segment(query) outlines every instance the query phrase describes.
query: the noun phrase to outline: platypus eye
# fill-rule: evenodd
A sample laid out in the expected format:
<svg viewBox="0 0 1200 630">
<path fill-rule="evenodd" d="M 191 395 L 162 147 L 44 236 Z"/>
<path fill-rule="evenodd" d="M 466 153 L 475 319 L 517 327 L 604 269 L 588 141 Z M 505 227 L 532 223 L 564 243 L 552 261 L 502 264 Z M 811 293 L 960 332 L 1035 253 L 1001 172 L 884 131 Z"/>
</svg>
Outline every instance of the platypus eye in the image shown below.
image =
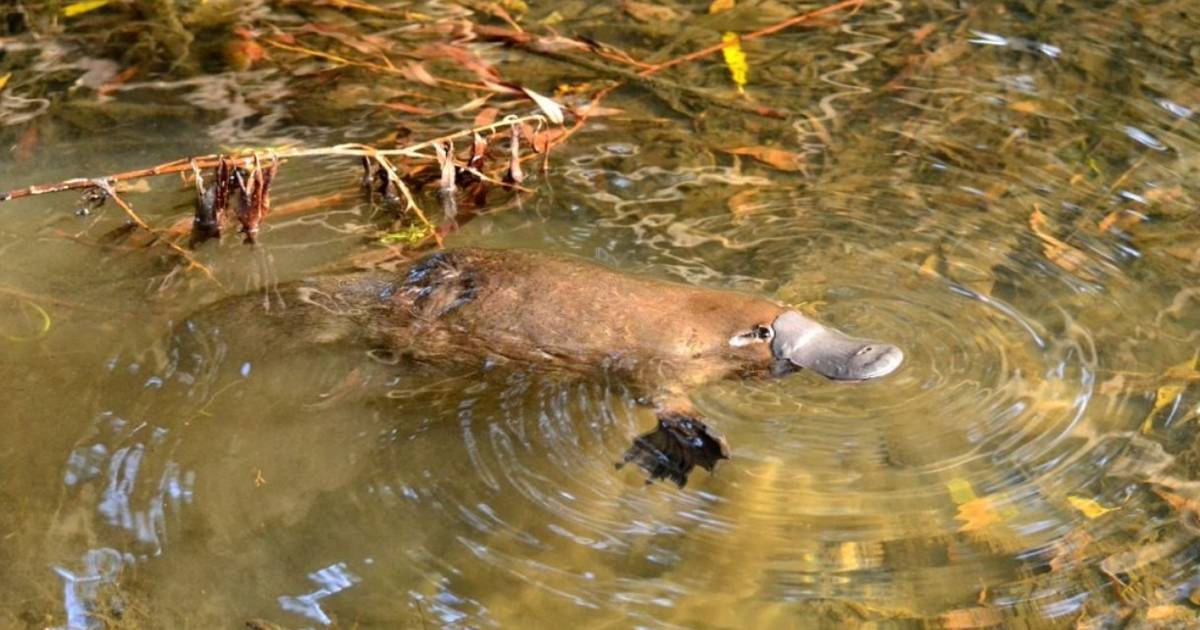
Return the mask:
<svg viewBox="0 0 1200 630">
<path fill-rule="evenodd" d="M 734 347 L 741 347 L 753 344 L 769 342 L 774 336 L 774 331 L 771 327 L 759 324 L 747 331 L 734 336 L 729 340 L 729 344 Z"/>
</svg>

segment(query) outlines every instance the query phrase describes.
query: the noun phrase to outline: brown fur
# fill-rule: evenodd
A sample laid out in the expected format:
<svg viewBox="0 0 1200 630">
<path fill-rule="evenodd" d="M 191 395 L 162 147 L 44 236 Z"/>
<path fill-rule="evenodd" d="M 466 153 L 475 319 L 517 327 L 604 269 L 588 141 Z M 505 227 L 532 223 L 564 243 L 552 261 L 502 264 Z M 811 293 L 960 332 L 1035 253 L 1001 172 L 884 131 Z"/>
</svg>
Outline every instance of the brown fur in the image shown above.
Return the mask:
<svg viewBox="0 0 1200 630">
<path fill-rule="evenodd" d="M 686 406 L 687 389 L 722 378 L 767 374 L 774 360 L 768 343 L 731 347 L 730 338 L 770 323 L 785 309 L 774 302 L 737 292 L 707 289 L 622 273 L 578 259 L 529 252 L 461 249 L 431 254 L 399 272 L 372 272 L 328 277 L 284 290 L 286 308 L 275 315 L 284 318 L 291 335 L 323 342 L 358 342 L 431 362 L 503 362 L 582 374 L 604 371 L 622 376 L 655 400 L 659 410 L 659 428 L 637 440 L 624 460 L 644 467 L 653 478 L 666 477 L 683 485 L 693 465 L 710 469 L 729 454 L 723 439 L 709 430 Z"/>
</svg>

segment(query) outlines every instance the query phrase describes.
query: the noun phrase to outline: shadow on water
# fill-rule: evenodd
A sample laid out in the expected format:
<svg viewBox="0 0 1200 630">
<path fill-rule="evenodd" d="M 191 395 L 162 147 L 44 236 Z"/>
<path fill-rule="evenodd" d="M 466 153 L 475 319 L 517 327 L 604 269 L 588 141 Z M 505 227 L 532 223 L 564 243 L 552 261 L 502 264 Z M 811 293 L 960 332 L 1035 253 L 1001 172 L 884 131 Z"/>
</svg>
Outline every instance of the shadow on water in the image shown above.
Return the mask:
<svg viewBox="0 0 1200 630">
<path fill-rule="evenodd" d="M 730 439 L 735 458 L 679 490 L 612 467 L 630 440 L 653 421 L 632 390 L 603 378 L 580 381 L 484 365 L 448 370 L 347 347 L 303 343 L 257 319 L 196 316 L 233 293 L 272 305 L 279 285 L 326 269 L 360 250 L 385 211 L 353 196 L 266 224 L 260 247 L 211 242 L 196 254 L 218 271 L 223 287 L 173 273 L 158 253 L 101 238 L 122 221 L 111 208 L 77 218 L 70 198 L 42 197 L 0 206 L 0 432 L 0 583 L 7 585 L 0 625 L 20 627 L 492 627 L 716 627 L 1036 628 L 1193 627 L 1200 612 L 1200 454 L 1195 445 L 1200 403 L 1197 172 L 1200 156 L 1197 11 L 1193 3 L 941 3 L 868 2 L 850 17 L 743 43 L 751 72 L 745 99 L 791 113 L 784 121 L 700 104 L 656 84 L 614 92 L 600 115 L 555 153 L 532 198 L 469 223 L 449 244 L 568 251 L 627 271 L 773 296 L 849 332 L 898 343 L 908 356 L 899 372 L 878 382 L 842 387 L 806 373 L 771 382 L 726 382 L 690 393 L 696 406 Z M 397 119 L 363 113 L 378 76 L 331 76 L 307 66 L 292 79 L 265 69 L 171 82 L 129 81 L 109 97 L 141 109 L 95 128 L 78 103 L 49 107 L 50 96 L 8 88 L 0 105 L 4 187 L 141 166 L 221 144 L 246 146 L 372 138 L 394 132 Z M 658 6 L 700 25 L 686 30 L 645 19 L 646 4 L 530 8 L 522 23 L 544 21 L 656 62 L 715 41 L 721 32 L 758 29 L 794 11 L 765 1 L 711 15 L 697 3 Z M 581 81 L 578 71 L 481 40 L 470 46 L 498 67 L 538 88 Z M 276 199 L 320 197 L 348 186 L 342 163 L 291 164 Z M 6 58 L 110 77 L 120 69 L 64 61 L 64 49 L 12 39 Z M 135 199 L 148 218 L 165 225 L 187 215 L 189 197 L 159 185 Z M 716 59 L 680 67 L 672 81 L 730 95 L 729 71 Z M 468 110 L 410 124 L 416 135 L 473 119 Z"/>
</svg>

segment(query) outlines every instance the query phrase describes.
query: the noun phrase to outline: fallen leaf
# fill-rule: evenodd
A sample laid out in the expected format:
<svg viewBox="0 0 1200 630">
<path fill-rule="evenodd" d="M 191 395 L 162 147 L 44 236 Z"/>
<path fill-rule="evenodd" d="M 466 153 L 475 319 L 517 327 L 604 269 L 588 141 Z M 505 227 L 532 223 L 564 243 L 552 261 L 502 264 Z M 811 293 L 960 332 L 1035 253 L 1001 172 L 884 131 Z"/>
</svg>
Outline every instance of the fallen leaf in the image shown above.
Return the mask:
<svg viewBox="0 0 1200 630">
<path fill-rule="evenodd" d="M 17 162 L 25 161 L 33 157 L 40 144 L 40 126 L 36 125 L 29 125 L 19 138 L 13 151 L 13 155 Z"/>
<path fill-rule="evenodd" d="M 566 134 L 566 130 L 562 128 L 552 128 L 546 129 L 533 133 L 531 142 L 534 152 L 541 154 L 545 154 L 557 142 Z"/>
<path fill-rule="evenodd" d="M 952 63 L 959 58 L 970 51 L 970 47 L 965 41 L 957 40 L 951 40 L 951 41 L 930 53 L 925 59 L 925 65 L 931 68 L 935 68 Z"/>
<path fill-rule="evenodd" d="M 774 168 L 785 171 L 795 171 L 806 172 L 806 155 L 772 147 L 758 145 L 723 149 L 725 153 L 747 156 Z"/>
<path fill-rule="evenodd" d="M 1177 618 L 1184 619 L 1193 619 L 1195 615 L 1192 612 L 1188 607 L 1180 605 L 1159 605 L 1152 606 L 1146 610 L 1146 621 L 1164 621 Z"/>
<path fill-rule="evenodd" d="M 123 70 L 109 81 L 99 87 L 97 91 L 99 95 L 106 96 L 115 91 L 135 76 L 136 76 L 140 69 L 139 66 L 134 65 Z"/>
<path fill-rule="evenodd" d="M 412 53 L 417 57 L 425 59 L 438 58 L 447 59 L 467 70 L 471 71 L 481 82 L 493 89 L 495 83 L 500 81 L 500 73 L 483 57 L 468 49 L 448 43 L 440 43 L 420 48 Z M 503 86 L 501 91 L 510 92 L 514 91 L 510 86 Z"/>
<path fill-rule="evenodd" d="M 385 234 L 379 238 L 379 242 L 385 245 L 408 244 L 413 244 L 418 242 L 425 238 L 430 232 L 428 226 L 422 225 L 413 225 L 398 231 Z"/>
<path fill-rule="evenodd" d="M 1164 408 L 1172 404 L 1178 399 L 1185 389 L 1184 385 L 1169 384 L 1158 387 L 1155 393 L 1155 400 L 1150 411 L 1147 415 L 1141 426 L 1141 432 L 1144 434 L 1149 433 L 1152 427 L 1153 419 L 1158 412 Z"/>
<path fill-rule="evenodd" d="M 756 210 L 764 206 L 758 198 L 759 190 L 751 188 L 737 193 L 730 197 L 727 201 L 727 206 L 731 214 L 735 218 L 741 218 L 751 214 Z"/>
<path fill-rule="evenodd" d="M 471 111 L 481 108 L 493 96 L 490 94 L 486 94 L 471 100 L 448 111 L 451 113 L 459 113 Z"/>
<path fill-rule="evenodd" d="M 744 87 L 747 83 L 748 67 L 745 54 L 740 45 L 740 39 L 736 33 L 728 32 L 722 36 L 722 53 L 726 64 L 730 71 L 732 80 L 737 86 L 739 94 L 744 94 Z"/>
<path fill-rule="evenodd" d="M 1200 515 L 1200 501 L 1156 487 L 1152 490 L 1177 512 L 1185 513 L 1193 515 Z"/>
<path fill-rule="evenodd" d="M 476 116 L 473 122 L 474 127 L 483 127 L 492 124 L 496 119 L 499 113 L 498 109 L 494 107 L 488 107 L 481 110 Z"/>
<path fill-rule="evenodd" d="M 382 107 L 389 109 L 417 115 L 430 115 L 435 113 L 433 110 L 419 106 L 411 105 L 401 102 L 390 102 L 379 105 Z"/>
<path fill-rule="evenodd" d="M 977 496 L 968 480 L 961 478 L 953 478 L 946 483 L 947 490 L 955 504 L 962 504 L 977 499 Z"/>
<path fill-rule="evenodd" d="M 988 526 L 997 523 L 1000 519 L 999 515 L 989 499 L 985 497 L 971 500 L 959 505 L 957 513 L 955 518 L 963 523 L 959 528 L 958 532 L 969 532 L 982 530 Z"/>
<path fill-rule="evenodd" d="M 1080 276 L 1088 277 L 1093 276 L 1084 267 L 1088 261 L 1088 256 L 1076 248 L 1059 239 L 1049 232 L 1049 220 L 1036 204 L 1034 210 L 1031 214 L 1029 222 L 1031 231 L 1043 242 L 1043 253 L 1049 260 L 1062 269 L 1070 273 L 1078 272 Z"/>
<path fill-rule="evenodd" d="M 936 29 L 937 25 L 936 23 L 931 23 L 925 25 L 913 32 L 913 36 L 915 44 L 920 44 Z"/>
<path fill-rule="evenodd" d="M 69 18 L 98 9 L 108 4 L 108 0 L 83 0 L 83 1 L 72 3 L 66 6 L 62 10 L 63 16 Z"/>
<path fill-rule="evenodd" d="M 383 37 L 368 35 L 361 35 L 350 30 L 331 25 L 319 23 L 308 23 L 301 27 L 300 32 L 309 32 L 333 39 L 350 48 L 365 55 L 376 56 L 384 55 L 394 47 L 391 41 Z M 249 29 L 241 28 L 241 32 L 249 34 Z M 245 34 L 240 36 L 247 38 Z"/>
<path fill-rule="evenodd" d="M 419 62 L 411 62 L 405 66 L 403 72 L 404 76 L 410 80 L 432 86 L 438 85 L 436 80 Z"/>
<path fill-rule="evenodd" d="M 1101 231 L 1108 231 L 1116 222 L 1121 212 L 1122 211 L 1112 211 L 1102 219 L 1098 225 L 1098 229 Z"/>
<path fill-rule="evenodd" d="M 1071 495 L 1066 498 L 1071 506 L 1080 511 L 1083 515 L 1089 519 L 1094 519 L 1116 509 L 1114 508 L 1105 507 L 1101 504 L 1093 499 Z"/>
<path fill-rule="evenodd" d="M 1169 367 L 1164 374 L 1164 377 L 1172 379 L 1181 379 L 1189 381 L 1195 380 L 1200 373 L 1196 371 L 1200 364 L 1200 352 L 1189 360 L 1180 363 Z"/>
<path fill-rule="evenodd" d="M 961 630 L 999 626 L 1004 622 L 1004 617 L 999 609 L 987 607 L 973 607 L 947 611 L 939 616 L 942 628 L 954 630 Z"/>
<path fill-rule="evenodd" d="M 1028 100 L 1009 103 L 1008 108 L 1017 112 L 1027 114 L 1036 114 L 1040 109 L 1039 105 L 1036 101 Z"/>
<path fill-rule="evenodd" d="M 564 116 L 562 106 L 552 99 L 527 88 L 521 87 L 522 91 L 530 98 L 534 101 L 551 122 L 561 125 L 564 121 Z"/>
<path fill-rule="evenodd" d="M 266 50 L 255 41 L 248 39 L 232 39 L 226 46 L 224 50 L 225 61 L 232 70 L 239 71 L 244 71 L 250 68 L 256 63 L 263 60 L 266 56 Z"/>
<path fill-rule="evenodd" d="M 7 73 L 0 76 L 0 91 L 4 88 L 11 77 L 11 73 Z"/>
<path fill-rule="evenodd" d="M 735 0 L 713 0 L 709 7 L 708 14 L 714 14 L 733 9 L 735 6 Z"/>
<path fill-rule="evenodd" d="M 919 274 L 924 277 L 934 279 L 941 277 L 938 271 L 939 259 L 936 254 L 929 254 L 919 268 Z"/>
<path fill-rule="evenodd" d="M 685 16 L 680 12 L 669 7 L 632 0 L 625 0 L 621 5 L 623 10 L 636 20 L 644 22 L 676 22 L 682 20 Z"/>
<path fill-rule="evenodd" d="M 620 115 L 626 112 L 622 109 L 602 106 L 597 104 L 589 103 L 575 108 L 574 109 L 575 114 L 579 116 L 585 116 L 593 118 Z"/>
<path fill-rule="evenodd" d="M 1191 532 L 1181 531 L 1169 538 L 1155 543 L 1148 543 L 1108 556 L 1100 562 L 1099 569 L 1108 576 L 1114 577 L 1120 574 L 1127 574 L 1141 567 L 1160 561 L 1177 553 L 1195 541 Z"/>
<path fill-rule="evenodd" d="M 1088 559 L 1086 551 L 1093 539 L 1084 529 L 1080 528 L 1070 531 L 1063 537 L 1052 543 L 1053 555 L 1048 564 L 1051 571 L 1059 571 L 1070 568 L 1086 566 Z"/>
</svg>

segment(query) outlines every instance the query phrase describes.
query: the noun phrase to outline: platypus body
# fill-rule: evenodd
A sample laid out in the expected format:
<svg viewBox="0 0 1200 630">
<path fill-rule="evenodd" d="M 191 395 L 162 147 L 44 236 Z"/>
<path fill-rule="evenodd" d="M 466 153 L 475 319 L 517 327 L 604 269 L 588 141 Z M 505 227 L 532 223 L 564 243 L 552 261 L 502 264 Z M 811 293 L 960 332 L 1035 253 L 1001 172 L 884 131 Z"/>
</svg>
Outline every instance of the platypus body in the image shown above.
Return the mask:
<svg viewBox="0 0 1200 630">
<path fill-rule="evenodd" d="M 728 457 L 727 444 L 695 415 L 686 403 L 686 391 L 701 384 L 732 377 L 781 376 L 806 367 L 833 379 L 854 381 L 880 377 L 894 370 L 904 358 L 900 350 L 892 345 L 853 338 L 823 326 L 773 301 L 739 292 L 708 289 L 627 274 L 574 258 L 511 250 L 458 249 L 433 253 L 397 271 L 377 271 L 325 277 L 284 288 L 285 314 L 295 334 L 326 342 L 354 341 L 421 360 L 439 362 L 505 363 L 583 374 L 604 371 L 624 378 L 655 402 L 658 419 L 657 429 L 638 438 L 623 459 L 645 468 L 652 478 L 668 478 L 682 486 L 695 465 L 711 470 L 717 461 Z"/>
</svg>

